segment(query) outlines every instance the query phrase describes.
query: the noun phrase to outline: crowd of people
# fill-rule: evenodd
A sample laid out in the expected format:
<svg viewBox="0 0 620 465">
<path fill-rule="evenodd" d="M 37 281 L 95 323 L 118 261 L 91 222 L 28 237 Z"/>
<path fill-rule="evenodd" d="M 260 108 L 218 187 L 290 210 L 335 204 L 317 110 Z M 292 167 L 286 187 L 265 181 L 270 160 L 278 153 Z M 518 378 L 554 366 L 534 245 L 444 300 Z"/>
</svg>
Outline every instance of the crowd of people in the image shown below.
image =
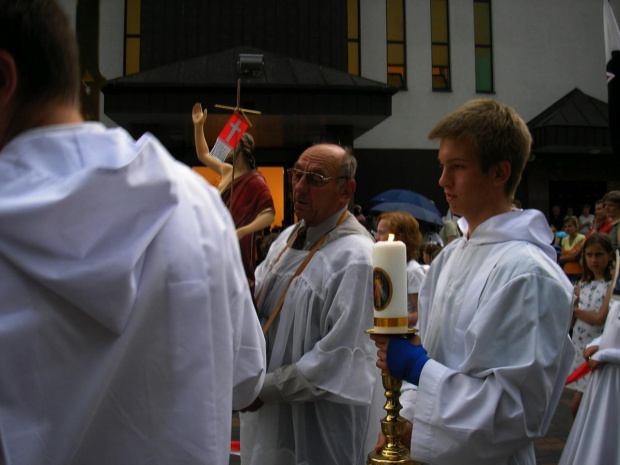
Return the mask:
<svg viewBox="0 0 620 465">
<path fill-rule="evenodd" d="M 439 143 L 440 184 L 451 210 L 439 232 L 403 212 L 384 213 L 371 221 L 347 210 L 355 194 L 357 162 L 350 149 L 324 142 L 305 149 L 288 172 L 297 222 L 263 243 L 258 264 L 257 233 L 273 222 L 273 202 L 265 181 L 256 169 L 253 138 L 246 134 L 223 162 L 211 156 L 204 134 L 207 115 L 199 103 L 192 110 L 197 157 L 222 176 L 217 190 L 177 160 L 149 133 L 135 141 L 125 130 L 82 121 L 79 109 L 79 69 L 76 43 L 68 18 L 54 0 L 0 1 L 0 365 L 0 463 L 40 464 L 228 463 L 232 411 L 241 412 L 241 463 L 253 465 L 364 465 L 370 447 L 379 451 L 386 444 L 378 423 L 385 400 L 378 388 L 381 369 L 405 381 L 401 400 L 407 427 L 402 439 L 415 461 L 431 464 L 536 464 L 533 441 L 545 434 L 571 368 L 588 359 L 595 373 L 581 382 L 573 405 L 580 431 L 596 423 L 598 388 L 611 395 L 620 383 L 618 366 L 594 354 L 618 342 L 608 320 L 618 316 L 612 297 L 612 260 L 619 241 L 620 191 L 609 192 L 602 201 L 603 214 L 585 212 L 577 219 L 570 211 L 561 222 L 536 210 L 522 210 L 513 198 L 530 153 L 532 139 L 524 120 L 511 108 L 493 99 L 471 100 L 436 123 L 428 138 Z M 406 244 L 408 324 L 418 331 L 409 338 L 364 333 L 374 326 L 372 247 L 391 233 Z M 612 401 L 597 447 L 583 447 L 578 434 L 571 435 L 565 463 L 595 463 L 583 457 L 619 457 L 617 400 Z M 550 224 L 564 232 L 559 260 Z M 588 345 L 599 334 L 604 340 Z"/>
<path fill-rule="evenodd" d="M 571 336 L 576 351 L 571 370 L 575 374 L 585 362 L 598 369 L 596 373 L 589 373 L 570 382 L 567 387 L 575 392 L 570 405 L 574 423 L 561 459 L 561 464 L 594 463 L 618 463 L 620 459 L 620 448 L 615 440 L 610 440 L 606 431 L 618 428 L 618 404 L 609 395 L 610 381 L 613 388 L 617 388 L 620 379 L 616 360 L 604 365 L 590 358 L 600 349 L 598 341 L 605 331 L 610 334 L 609 339 L 615 341 L 604 348 L 620 348 L 615 320 L 613 305 L 619 305 L 613 298 L 614 265 L 618 248 L 620 217 L 620 191 L 612 190 L 595 203 L 594 215 L 590 213 L 590 205 L 583 205 L 581 215 L 576 218 L 571 207 L 566 209 L 566 215 L 562 215 L 560 206 L 554 205 L 549 216 L 550 227 L 555 231 L 554 245 L 558 248 L 558 260 L 567 276 L 574 283 L 575 295 Z M 587 391 L 586 402 L 581 403 Z"/>
</svg>

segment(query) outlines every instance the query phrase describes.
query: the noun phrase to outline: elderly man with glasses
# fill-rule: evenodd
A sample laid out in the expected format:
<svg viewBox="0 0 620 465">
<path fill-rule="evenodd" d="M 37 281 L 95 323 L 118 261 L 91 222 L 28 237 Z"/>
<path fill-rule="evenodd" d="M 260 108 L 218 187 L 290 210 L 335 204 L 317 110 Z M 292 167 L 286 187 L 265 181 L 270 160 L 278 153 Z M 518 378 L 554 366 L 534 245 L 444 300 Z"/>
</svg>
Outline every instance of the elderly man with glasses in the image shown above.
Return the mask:
<svg viewBox="0 0 620 465">
<path fill-rule="evenodd" d="M 257 269 L 256 298 L 259 316 L 263 320 L 267 343 L 268 373 L 259 395 L 249 412 L 242 414 L 241 452 L 243 464 L 353 464 L 365 462 L 364 442 L 376 371 L 373 361 L 375 351 L 364 331 L 373 325 L 371 236 L 346 208 L 355 191 L 356 160 L 350 152 L 337 145 L 321 144 L 308 148 L 288 172 L 292 183 L 294 207 L 300 222 L 284 231 L 272 246 L 265 261 Z"/>
</svg>

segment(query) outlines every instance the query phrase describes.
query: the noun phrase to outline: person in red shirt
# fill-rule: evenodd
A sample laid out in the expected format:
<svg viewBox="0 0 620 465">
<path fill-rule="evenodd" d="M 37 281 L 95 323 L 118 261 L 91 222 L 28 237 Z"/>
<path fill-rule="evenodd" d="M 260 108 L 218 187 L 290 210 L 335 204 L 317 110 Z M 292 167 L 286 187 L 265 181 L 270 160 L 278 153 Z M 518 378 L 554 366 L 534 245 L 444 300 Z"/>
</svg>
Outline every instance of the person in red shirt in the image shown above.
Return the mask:
<svg viewBox="0 0 620 465">
<path fill-rule="evenodd" d="M 604 201 L 601 199 L 595 203 L 595 218 L 593 226 L 587 234 L 586 238 L 590 236 L 592 233 L 597 232 L 604 234 L 608 234 L 611 229 L 612 225 L 610 220 L 605 211 L 604 206 Z"/>
</svg>

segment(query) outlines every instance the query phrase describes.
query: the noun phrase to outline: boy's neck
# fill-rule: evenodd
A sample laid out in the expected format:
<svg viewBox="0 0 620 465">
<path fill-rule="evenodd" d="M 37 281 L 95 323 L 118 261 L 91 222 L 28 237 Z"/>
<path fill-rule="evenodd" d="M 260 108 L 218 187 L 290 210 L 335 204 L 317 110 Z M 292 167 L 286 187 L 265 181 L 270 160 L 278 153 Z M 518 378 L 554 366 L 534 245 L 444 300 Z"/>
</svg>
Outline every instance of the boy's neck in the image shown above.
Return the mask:
<svg viewBox="0 0 620 465">
<path fill-rule="evenodd" d="M 495 216 L 502 214 L 511 212 L 512 210 L 511 204 L 507 202 L 503 203 L 499 203 L 494 206 L 486 211 L 485 214 L 480 215 L 473 218 L 469 217 L 465 217 L 468 227 L 467 237 L 469 238 L 478 227 L 483 223 L 489 219 Z"/>
</svg>

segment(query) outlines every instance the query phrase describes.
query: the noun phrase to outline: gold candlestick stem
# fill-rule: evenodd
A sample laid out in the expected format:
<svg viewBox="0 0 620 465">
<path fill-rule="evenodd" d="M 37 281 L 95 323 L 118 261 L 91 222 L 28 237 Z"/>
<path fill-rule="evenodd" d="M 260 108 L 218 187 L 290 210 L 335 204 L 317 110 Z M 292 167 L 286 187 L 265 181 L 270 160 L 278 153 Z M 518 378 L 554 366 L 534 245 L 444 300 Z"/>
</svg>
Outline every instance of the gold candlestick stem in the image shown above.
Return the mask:
<svg viewBox="0 0 620 465">
<path fill-rule="evenodd" d="M 386 444 L 378 453 L 373 451 L 368 454 L 367 465 L 391 464 L 414 465 L 420 465 L 422 464 L 411 459 L 409 450 L 401 443 L 401 439 L 405 433 L 406 429 L 406 420 L 399 415 L 402 406 L 399 401 L 402 382 L 385 371 L 382 371 L 382 381 L 385 391 L 386 403 L 384 407 L 387 413 L 386 417 L 381 422 L 381 429 L 386 439 Z"/>
</svg>

